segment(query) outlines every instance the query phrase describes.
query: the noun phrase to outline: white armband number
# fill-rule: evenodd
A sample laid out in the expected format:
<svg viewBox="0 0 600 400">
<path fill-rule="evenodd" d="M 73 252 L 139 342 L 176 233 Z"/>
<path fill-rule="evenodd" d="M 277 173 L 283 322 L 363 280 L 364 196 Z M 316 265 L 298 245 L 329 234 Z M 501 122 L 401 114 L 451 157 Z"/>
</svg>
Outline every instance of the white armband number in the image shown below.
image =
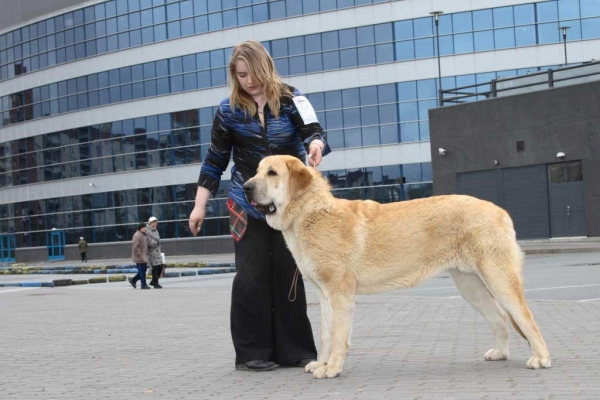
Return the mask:
<svg viewBox="0 0 600 400">
<path fill-rule="evenodd" d="M 305 125 L 313 123 L 318 123 L 317 115 L 315 111 L 307 98 L 303 96 L 297 96 L 292 98 L 300 115 Z"/>
</svg>

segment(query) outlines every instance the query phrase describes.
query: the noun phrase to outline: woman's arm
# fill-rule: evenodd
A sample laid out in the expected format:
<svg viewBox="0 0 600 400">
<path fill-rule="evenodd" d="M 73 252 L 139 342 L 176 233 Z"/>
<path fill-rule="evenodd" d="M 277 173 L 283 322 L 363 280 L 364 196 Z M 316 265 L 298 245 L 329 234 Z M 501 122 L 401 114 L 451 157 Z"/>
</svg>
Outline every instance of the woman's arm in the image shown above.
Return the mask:
<svg viewBox="0 0 600 400">
<path fill-rule="evenodd" d="M 326 134 L 317 120 L 316 114 L 312 106 L 306 97 L 302 96 L 298 90 L 294 88 L 294 97 L 292 100 L 292 110 L 291 119 L 299 134 L 300 138 L 308 149 L 310 158 L 309 163 L 313 166 L 318 166 L 323 156 L 327 155 L 330 151 L 326 138 Z"/>
<path fill-rule="evenodd" d="M 195 237 L 200 230 L 205 217 L 207 202 L 211 195 L 218 190 L 222 175 L 228 166 L 231 154 L 232 142 L 232 135 L 227 123 L 221 105 L 215 115 L 211 135 L 211 141 L 209 149 L 203 162 L 199 179 L 194 208 L 190 215 L 189 226 L 191 232 Z"/>
</svg>

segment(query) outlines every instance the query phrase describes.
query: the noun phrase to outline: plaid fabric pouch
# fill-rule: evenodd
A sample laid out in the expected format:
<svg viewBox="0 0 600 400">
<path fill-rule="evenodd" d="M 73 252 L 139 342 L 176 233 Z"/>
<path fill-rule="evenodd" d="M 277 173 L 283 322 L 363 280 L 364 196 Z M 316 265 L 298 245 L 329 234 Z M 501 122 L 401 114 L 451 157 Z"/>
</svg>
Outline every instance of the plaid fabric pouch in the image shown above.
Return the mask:
<svg viewBox="0 0 600 400">
<path fill-rule="evenodd" d="M 246 211 L 245 211 L 230 198 L 228 200 L 227 206 L 230 212 L 230 219 L 229 223 L 230 227 L 230 231 L 235 241 L 239 241 L 243 236 L 246 230 L 248 222 L 248 216 Z"/>
</svg>

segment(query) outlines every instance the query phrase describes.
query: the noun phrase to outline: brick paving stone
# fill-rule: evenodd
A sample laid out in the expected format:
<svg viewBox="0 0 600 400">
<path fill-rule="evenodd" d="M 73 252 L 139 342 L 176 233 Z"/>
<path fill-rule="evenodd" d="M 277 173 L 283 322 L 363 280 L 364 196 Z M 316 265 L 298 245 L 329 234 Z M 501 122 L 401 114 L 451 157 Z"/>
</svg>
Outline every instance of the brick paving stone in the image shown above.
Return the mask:
<svg viewBox="0 0 600 400">
<path fill-rule="evenodd" d="M 167 284 L 162 291 L 132 290 L 126 282 L 50 289 L 36 289 L 0 294 L 0 399 L 67 399 L 366 399 L 600 399 L 600 302 L 533 301 L 529 303 L 553 356 L 553 367 L 548 370 L 528 370 L 524 366 L 530 354 L 527 343 L 511 329 L 510 359 L 502 362 L 485 362 L 482 356 L 494 343 L 486 321 L 461 298 L 389 296 L 359 296 L 357 304 L 352 346 L 342 377 L 330 380 L 316 380 L 298 368 L 283 368 L 267 373 L 238 372 L 234 370 L 234 355 L 229 332 L 231 274 L 189 278 L 186 282 Z M 319 333 L 320 315 L 317 294 L 310 288 L 308 292 L 309 313 L 315 334 Z"/>
</svg>

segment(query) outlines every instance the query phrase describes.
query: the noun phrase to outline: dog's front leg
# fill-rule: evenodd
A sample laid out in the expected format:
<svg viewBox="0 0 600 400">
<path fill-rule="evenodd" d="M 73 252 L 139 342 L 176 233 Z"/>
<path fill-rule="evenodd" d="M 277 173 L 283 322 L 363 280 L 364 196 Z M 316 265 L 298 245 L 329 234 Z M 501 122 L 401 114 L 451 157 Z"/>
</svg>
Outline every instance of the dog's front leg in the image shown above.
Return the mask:
<svg viewBox="0 0 600 400">
<path fill-rule="evenodd" d="M 321 311 L 321 338 L 322 342 L 321 353 L 318 360 L 310 363 L 305 367 L 305 371 L 312 373 L 317 369 L 326 365 L 331 353 L 330 335 L 331 317 L 331 311 L 329 305 L 329 301 L 322 289 L 317 285 L 315 285 L 319 296 Z"/>
<path fill-rule="evenodd" d="M 330 295 L 329 304 L 331 315 L 330 335 L 331 347 L 331 354 L 326 365 L 318 368 L 313 372 L 313 377 L 318 378 L 332 378 L 338 376 L 342 371 L 343 365 L 351 344 L 351 336 L 354 312 L 354 293 L 337 293 Z"/>
</svg>

